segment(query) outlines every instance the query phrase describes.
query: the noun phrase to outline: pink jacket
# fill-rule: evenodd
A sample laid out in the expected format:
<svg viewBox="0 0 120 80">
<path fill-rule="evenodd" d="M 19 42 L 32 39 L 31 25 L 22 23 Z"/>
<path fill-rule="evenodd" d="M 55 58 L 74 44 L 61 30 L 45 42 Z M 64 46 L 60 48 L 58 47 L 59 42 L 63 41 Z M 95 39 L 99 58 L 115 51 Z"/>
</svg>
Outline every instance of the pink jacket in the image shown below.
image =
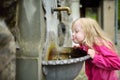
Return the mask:
<svg viewBox="0 0 120 80">
<path fill-rule="evenodd" d="M 115 71 L 115 70 L 119 70 L 120 68 L 120 59 L 116 53 L 116 52 L 113 51 L 104 46 L 94 46 L 94 48 L 96 51 L 96 53 L 93 59 L 89 59 L 85 61 L 85 70 L 87 77 L 88 75 L 88 80 L 118 80 L 118 77 Z M 82 48 L 87 51 L 88 50 L 84 45 Z"/>
</svg>

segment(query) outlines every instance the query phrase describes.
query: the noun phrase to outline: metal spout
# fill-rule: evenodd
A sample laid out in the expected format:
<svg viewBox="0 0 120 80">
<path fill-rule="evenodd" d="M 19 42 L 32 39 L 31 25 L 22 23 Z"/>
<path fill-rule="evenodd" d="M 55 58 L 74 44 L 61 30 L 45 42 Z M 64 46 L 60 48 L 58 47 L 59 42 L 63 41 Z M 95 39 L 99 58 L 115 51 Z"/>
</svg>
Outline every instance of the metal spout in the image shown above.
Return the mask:
<svg viewBox="0 0 120 80">
<path fill-rule="evenodd" d="M 71 13 L 71 11 L 69 7 L 56 7 L 58 8 L 54 8 L 52 9 L 52 13 L 55 11 L 60 11 L 58 12 L 63 11 L 67 11 L 67 14 L 70 15 Z"/>
</svg>

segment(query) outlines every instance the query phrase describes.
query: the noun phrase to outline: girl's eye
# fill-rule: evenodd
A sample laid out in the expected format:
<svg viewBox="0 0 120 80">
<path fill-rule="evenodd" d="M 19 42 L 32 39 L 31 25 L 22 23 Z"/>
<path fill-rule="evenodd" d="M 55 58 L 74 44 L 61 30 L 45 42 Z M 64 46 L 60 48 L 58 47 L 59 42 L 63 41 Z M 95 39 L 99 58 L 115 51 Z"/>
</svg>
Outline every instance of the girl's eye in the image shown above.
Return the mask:
<svg viewBox="0 0 120 80">
<path fill-rule="evenodd" d="M 77 30 L 74 32 L 78 33 L 80 31 Z"/>
</svg>

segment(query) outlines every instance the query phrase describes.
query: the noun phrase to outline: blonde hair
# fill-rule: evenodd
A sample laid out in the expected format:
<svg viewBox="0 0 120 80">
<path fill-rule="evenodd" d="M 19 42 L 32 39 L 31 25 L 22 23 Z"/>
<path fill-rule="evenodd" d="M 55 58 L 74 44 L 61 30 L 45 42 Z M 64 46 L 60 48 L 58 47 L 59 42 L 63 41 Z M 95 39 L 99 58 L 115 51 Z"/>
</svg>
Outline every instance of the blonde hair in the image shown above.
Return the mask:
<svg viewBox="0 0 120 80">
<path fill-rule="evenodd" d="M 73 28 L 75 23 L 78 22 L 79 22 L 79 23 L 84 31 L 85 35 L 85 38 L 83 42 L 84 44 L 91 48 L 93 47 L 93 44 L 99 45 L 103 45 L 107 46 L 107 47 L 112 49 L 114 47 L 115 48 L 113 43 L 110 39 L 109 37 L 108 39 L 108 36 L 101 28 L 97 22 L 97 21 L 91 18 L 80 18 L 76 20 L 75 20 L 72 25 L 72 29 Z M 111 44 L 108 44 L 109 43 Z"/>
</svg>

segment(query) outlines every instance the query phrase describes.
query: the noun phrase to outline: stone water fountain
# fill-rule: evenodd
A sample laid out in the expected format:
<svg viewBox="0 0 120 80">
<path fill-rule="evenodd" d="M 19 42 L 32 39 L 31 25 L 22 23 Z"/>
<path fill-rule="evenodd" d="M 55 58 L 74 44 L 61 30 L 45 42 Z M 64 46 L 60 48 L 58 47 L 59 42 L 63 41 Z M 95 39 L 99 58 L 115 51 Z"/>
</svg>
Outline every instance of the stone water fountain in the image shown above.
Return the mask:
<svg viewBox="0 0 120 80">
<path fill-rule="evenodd" d="M 68 27 L 62 22 L 62 17 L 61 13 L 62 11 L 66 11 L 68 16 L 69 15 L 71 14 L 71 11 L 69 7 L 62 7 L 59 5 L 55 5 L 51 6 L 49 1 L 45 0 L 42 2 L 44 3 L 44 7 L 46 14 L 45 13 L 46 23 L 46 38 L 47 38 L 44 46 L 42 58 L 42 67 L 43 73 L 45 76 L 46 80 L 73 80 L 79 73 L 82 68 L 84 61 L 90 58 L 87 54 L 86 56 L 86 52 L 78 49 L 73 49 L 72 47 L 64 46 L 65 42 L 63 41 L 70 42 L 66 40 L 70 40 L 67 35 L 67 39 L 65 35 L 69 33 Z M 52 2 L 57 3 L 56 0 L 52 0 Z"/>
<path fill-rule="evenodd" d="M 83 65 L 84 61 L 90 58 L 89 55 L 86 55 L 86 52 L 79 49 L 75 49 L 71 47 L 58 47 L 55 43 L 54 38 L 54 34 L 50 33 L 49 36 L 50 34 L 50 42 L 46 44 L 48 45 L 45 51 L 47 54 L 45 58 L 42 62 L 43 68 L 43 72 L 46 78 L 46 80 L 73 80 L 79 73 Z"/>
</svg>

